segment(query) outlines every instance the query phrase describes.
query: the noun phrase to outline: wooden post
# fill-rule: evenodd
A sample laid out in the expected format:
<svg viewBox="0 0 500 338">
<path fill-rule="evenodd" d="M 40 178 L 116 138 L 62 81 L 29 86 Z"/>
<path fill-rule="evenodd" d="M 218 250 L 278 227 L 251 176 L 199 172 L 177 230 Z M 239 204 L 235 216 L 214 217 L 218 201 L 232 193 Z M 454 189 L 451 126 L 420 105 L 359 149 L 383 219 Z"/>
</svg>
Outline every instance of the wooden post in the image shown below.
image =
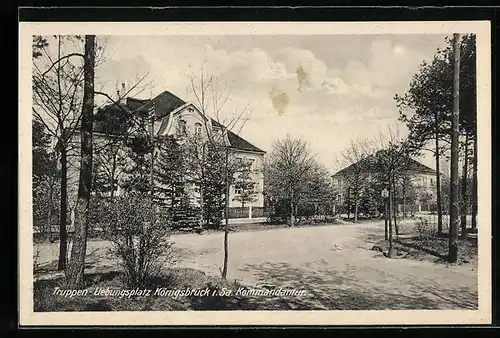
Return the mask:
<svg viewBox="0 0 500 338">
<path fill-rule="evenodd" d="M 441 189 L 440 164 L 439 141 L 439 136 L 438 115 L 436 109 L 435 116 L 435 121 L 436 125 L 435 128 L 435 147 L 436 169 L 436 194 L 437 216 L 437 230 L 439 235 L 443 234 L 442 217 L 442 206 Z"/>
<path fill-rule="evenodd" d="M 384 224 L 385 236 L 385 240 L 388 240 L 388 208 L 387 197 L 384 197 L 384 208 L 385 206 L 384 215 Z"/>
<path fill-rule="evenodd" d="M 392 219 L 391 215 L 392 205 L 392 194 L 393 194 L 392 190 L 392 186 L 390 176 L 389 174 L 389 201 L 388 212 L 389 232 L 389 244 L 388 257 L 391 258 L 392 256 L 393 246 L 392 227 Z"/>
<path fill-rule="evenodd" d="M 224 259 L 223 264 L 222 277 L 224 280 L 227 278 L 228 264 L 228 244 L 229 222 L 229 204 L 230 190 L 229 167 L 228 169 L 229 163 L 229 150 L 227 146 L 224 148 L 225 154 L 225 216 L 224 239 Z"/>
</svg>

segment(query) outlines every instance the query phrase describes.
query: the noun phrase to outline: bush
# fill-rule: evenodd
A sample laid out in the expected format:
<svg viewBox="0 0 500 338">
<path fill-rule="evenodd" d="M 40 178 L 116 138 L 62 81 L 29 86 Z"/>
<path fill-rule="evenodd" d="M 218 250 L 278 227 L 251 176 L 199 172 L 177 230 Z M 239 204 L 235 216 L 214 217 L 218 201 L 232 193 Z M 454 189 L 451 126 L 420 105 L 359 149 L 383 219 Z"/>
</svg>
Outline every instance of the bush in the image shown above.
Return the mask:
<svg viewBox="0 0 500 338">
<path fill-rule="evenodd" d="M 436 227 L 432 224 L 430 224 L 428 220 L 423 218 L 419 218 L 415 226 L 415 229 L 420 239 L 425 240 L 437 237 L 437 231 Z"/>
<path fill-rule="evenodd" d="M 110 253 L 119 258 L 124 269 L 125 273 L 126 284 L 131 287 L 146 287 L 162 272 L 162 267 L 169 267 L 173 262 L 171 243 L 169 239 L 170 225 L 170 216 L 163 207 L 158 207 L 152 203 L 150 196 L 143 193 L 134 193 L 100 201 L 98 210 L 92 210 L 100 215 L 103 226 L 105 240 L 110 240 L 113 244 Z"/>
</svg>

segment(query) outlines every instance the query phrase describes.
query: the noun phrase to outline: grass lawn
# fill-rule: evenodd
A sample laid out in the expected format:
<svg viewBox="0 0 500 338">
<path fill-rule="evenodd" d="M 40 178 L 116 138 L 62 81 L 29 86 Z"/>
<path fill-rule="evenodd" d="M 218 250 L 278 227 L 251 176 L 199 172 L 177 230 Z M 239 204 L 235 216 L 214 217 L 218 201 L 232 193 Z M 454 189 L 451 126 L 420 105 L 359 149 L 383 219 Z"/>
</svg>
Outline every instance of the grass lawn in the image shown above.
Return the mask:
<svg viewBox="0 0 500 338">
<path fill-rule="evenodd" d="M 237 289 L 241 286 L 232 283 L 223 281 L 219 278 L 210 277 L 199 270 L 180 268 L 171 270 L 157 278 L 147 288 L 140 288 L 142 295 L 130 297 L 119 293 L 111 295 L 113 291 L 117 292 L 137 289 L 125 287 L 123 273 L 119 271 L 110 271 L 98 273 L 91 273 L 86 276 L 86 286 L 83 290 L 88 290 L 85 295 L 76 296 L 53 294 L 56 287 L 64 288 L 62 278 L 42 280 L 35 283 L 34 302 L 34 310 L 43 312 L 64 311 L 171 311 L 217 309 L 239 309 L 245 306 L 243 297 L 226 297 L 218 294 L 213 295 L 213 291 L 221 290 L 227 288 Z M 163 289 L 182 290 L 192 289 L 199 290 L 209 289 L 209 296 L 200 296 L 192 295 L 186 296 L 171 294 L 166 295 Z"/>
</svg>

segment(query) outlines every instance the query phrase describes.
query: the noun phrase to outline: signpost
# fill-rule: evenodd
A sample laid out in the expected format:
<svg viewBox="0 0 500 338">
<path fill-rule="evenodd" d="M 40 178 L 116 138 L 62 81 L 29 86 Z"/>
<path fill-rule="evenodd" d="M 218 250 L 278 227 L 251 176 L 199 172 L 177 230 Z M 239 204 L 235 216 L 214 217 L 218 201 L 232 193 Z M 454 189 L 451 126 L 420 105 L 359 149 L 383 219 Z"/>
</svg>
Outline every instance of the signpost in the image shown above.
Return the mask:
<svg viewBox="0 0 500 338">
<path fill-rule="evenodd" d="M 384 200 L 384 216 L 385 234 L 385 240 L 388 240 L 388 219 L 387 214 L 388 216 L 387 207 L 387 199 L 389 195 L 388 189 L 384 188 L 381 193 L 381 195 Z"/>
</svg>

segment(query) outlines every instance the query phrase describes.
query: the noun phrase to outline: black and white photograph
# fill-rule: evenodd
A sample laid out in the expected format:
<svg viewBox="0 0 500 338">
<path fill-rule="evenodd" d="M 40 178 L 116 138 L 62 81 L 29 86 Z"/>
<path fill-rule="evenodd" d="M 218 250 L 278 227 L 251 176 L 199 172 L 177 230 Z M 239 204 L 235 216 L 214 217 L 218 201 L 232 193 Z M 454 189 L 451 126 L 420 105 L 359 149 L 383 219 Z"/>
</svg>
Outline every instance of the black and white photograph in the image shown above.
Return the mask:
<svg viewBox="0 0 500 338">
<path fill-rule="evenodd" d="M 489 22 L 463 22 L 351 23 L 89 23 L 20 23 L 20 217 L 21 319 L 36 324 L 219 324 L 421 324 L 488 323 L 491 315 L 490 123 L 491 113 Z"/>
</svg>

